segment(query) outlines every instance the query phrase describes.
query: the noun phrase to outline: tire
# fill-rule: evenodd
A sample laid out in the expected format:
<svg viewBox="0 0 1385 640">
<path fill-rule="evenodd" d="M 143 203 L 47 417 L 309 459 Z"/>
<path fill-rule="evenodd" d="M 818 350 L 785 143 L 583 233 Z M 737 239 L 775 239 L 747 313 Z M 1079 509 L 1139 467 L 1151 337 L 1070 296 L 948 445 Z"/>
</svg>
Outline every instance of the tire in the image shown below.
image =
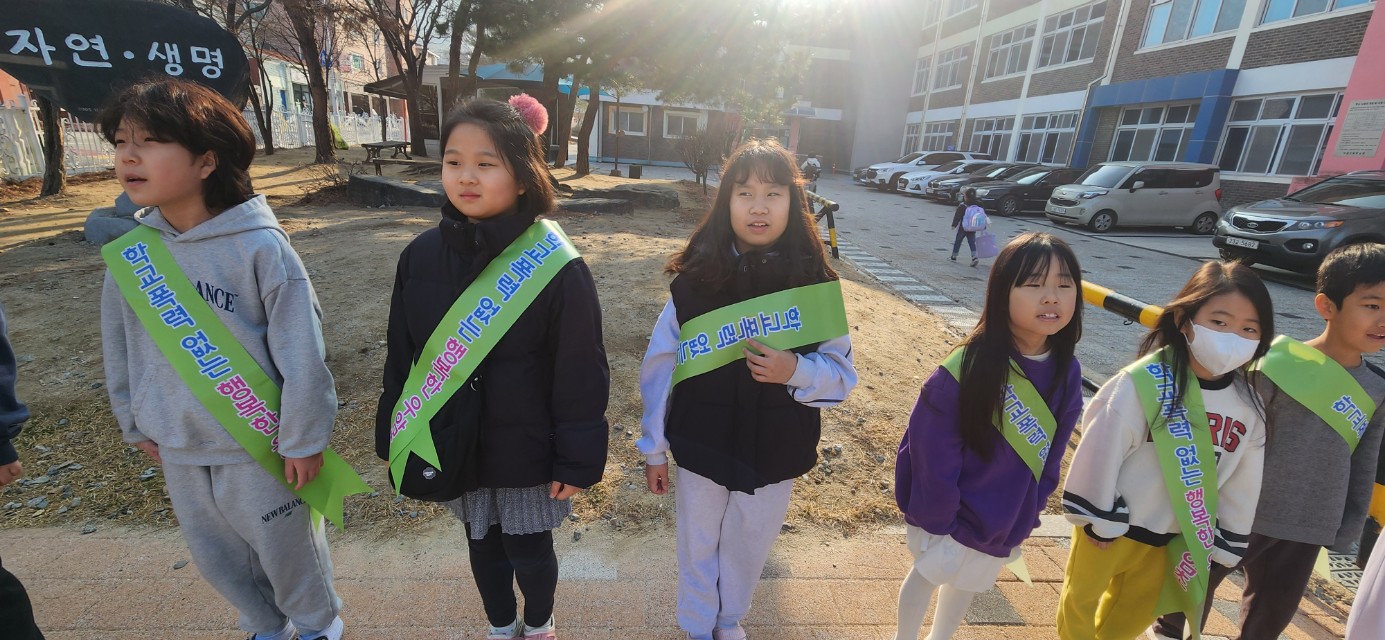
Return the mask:
<svg viewBox="0 0 1385 640">
<path fill-rule="evenodd" d="M 1210 235 L 1215 231 L 1219 216 L 1215 213 L 1210 211 L 1199 214 L 1188 228 L 1188 231 L 1197 235 Z"/>
<path fill-rule="evenodd" d="M 898 180 L 905 174 L 902 173 L 898 173 L 891 176 L 889 180 L 886 184 L 886 189 L 884 190 L 894 193 L 898 193 L 899 191 L 897 187 Z"/>
<path fill-rule="evenodd" d="M 998 204 L 997 212 L 1001 215 L 1008 217 L 1015 217 L 1021 213 L 1021 207 L 1017 199 L 1013 196 L 1004 196 Z"/>
<path fill-rule="evenodd" d="M 1086 225 L 1089 230 L 1098 233 L 1106 233 L 1116 226 L 1117 218 L 1117 213 L 1108 209 L 1100 211 L 1092 216 Z"/>
</svg>

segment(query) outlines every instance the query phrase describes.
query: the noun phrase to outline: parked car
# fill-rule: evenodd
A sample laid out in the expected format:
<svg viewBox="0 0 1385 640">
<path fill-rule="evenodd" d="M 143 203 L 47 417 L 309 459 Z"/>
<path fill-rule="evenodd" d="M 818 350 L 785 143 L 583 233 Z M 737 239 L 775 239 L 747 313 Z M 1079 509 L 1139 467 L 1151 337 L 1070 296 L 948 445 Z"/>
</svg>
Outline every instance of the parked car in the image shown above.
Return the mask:
<svg viewBox="0 0 1385 640">
<path fill-rule="evenodd" d="M 978 171 L 995 164 L 993 161 L 971 161 L 959 160 L 938 167 L 932 170 L 909 173 L 900 177 L 896 184 L 896 190 L 911 195 L 922 196 L 925 183 L 933 179 L 942 176 L 954 176 L 968 174 Z"/>
<path fill-rule="evenodd" d="M 1340 246 L 1362 242 L 1385 242 L 1385 171 L 1359 171 L 1330 178 L 1280 198 L 1234 206 L 1224 214 L 1217 226 L 1213 242 L 1224 258 L 1269 265 L 1306 273 L 1314 272 L 1327 254 Z"/>
<path fill-rule="evenodd" d="M 1220 169 L 1215 165 L 1194 163 L 1120 161 L 1101 163 L 1090 168 L 1073 184 L 1058 187 L 1052 192 L 1045 209 L 1048 218 L 1056 222 L 1085 225 L 1095 232 L 1107 232 L 1118 225 L 1180 227 L 1199 234 L 1212 234 L 1221 214 Z"/>
<path fill-rule="evenodd" d="M 1024 211 L 1043 210 L 1052 192 L 1056 187 L 1074 182 L 1084 170 L 1068 167 L 1037 166 L 1028 169 L 1003 180 L 976 183 L 970 186 L 976 190 L 980 205 L 989 212 L 994 212 L 1007 216 L 1015 216 Z"/>
<path fill-rule="evenodd" d="M 1005 162 L 995 164 L 973 173 L 959 176 L 942 176 L 929 181 L 924 190 L 924 196 L 932 199 L 950 203 L 961 202 L 963 190 L 971 185 L 980 183 L 1007 179 L 1022 172 L 1039 165 L 1031 163 L 1015 163 Z"/>
<path fill-rule="evenodd" d="M 909 154 L 892 162 L 874 164 L 852 173 L 856 183 L 894 191 L 898 178 L 907 173 L 933 169 L 943 164 L 959 160 L 986 160 L 991 159 L 990 155 L 971 152 L 939 151 L 923 151 Z"/>
</svg>

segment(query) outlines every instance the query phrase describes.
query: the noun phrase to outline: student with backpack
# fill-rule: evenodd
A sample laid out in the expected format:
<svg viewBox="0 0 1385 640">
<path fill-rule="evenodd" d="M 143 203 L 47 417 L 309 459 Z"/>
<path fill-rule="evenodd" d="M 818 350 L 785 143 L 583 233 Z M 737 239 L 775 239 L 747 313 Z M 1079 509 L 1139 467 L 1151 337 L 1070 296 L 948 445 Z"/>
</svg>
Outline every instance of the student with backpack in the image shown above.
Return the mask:
<svg viewBox="0 0 1385 640">
<path fill-rule="evenodd" d="M 977 233 L 986 229 L 988 225 L 988 219 L 976 196 L 975 189 L 966 189 L 963 201 L 957 207 L 950 227 L 957 230 L 950 258 L 954 263 L 964 238 L 972 255 L 971 266 L 976 267 L 979 259 L 977 254 L 976 237 Z"/>
</svg>

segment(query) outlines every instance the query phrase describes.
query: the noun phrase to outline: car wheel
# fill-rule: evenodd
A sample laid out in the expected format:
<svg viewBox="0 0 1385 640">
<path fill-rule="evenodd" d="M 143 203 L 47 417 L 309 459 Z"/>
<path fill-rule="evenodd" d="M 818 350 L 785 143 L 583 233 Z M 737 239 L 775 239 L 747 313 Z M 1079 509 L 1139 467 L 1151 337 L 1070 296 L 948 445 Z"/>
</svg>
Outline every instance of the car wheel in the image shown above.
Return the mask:
<svg viewBox="0 0 1385 640">
<path fill-rule="evenodd" d="M 1115 227 L 1117 219 L 1116 213 L 1110 210 L 1102 210 L 1092 216 L 1087 224 L 1087 228 L 1092 231 L 1099 233 L 1104 233 Z"/>
<path fill-rule="evenodd" d="M 1207 235 L 1212 234 L 1215 230 L 1219 216 L 1213 212 L 1204 212 L 1196 217 L 1189 229 L 1193 233 L 1199 235 Z"/>
<path fill-rule="evenodd" d="M 897 174 L 893 175 L 887 183 L 887 190 L 891 192 L 898 193 L 897 183 L 904 174 L 902 172 Z"/>
<path fill-rule="evenodd" d="M 1014 196 L 1005 196 L 998 204 L 998 210 L 1000 214 L 1009 217 L 1017 216 L 1021 211 L 1018 201 Z"/>
<path fill-rule="evenodd" d="M 1228 262 L 1237 262 L 1248 267 L 1255 264 L 1255 260 L 1244 254 L 1223 248 L 1218 251 L 1221 259 Z"/>
</svg>

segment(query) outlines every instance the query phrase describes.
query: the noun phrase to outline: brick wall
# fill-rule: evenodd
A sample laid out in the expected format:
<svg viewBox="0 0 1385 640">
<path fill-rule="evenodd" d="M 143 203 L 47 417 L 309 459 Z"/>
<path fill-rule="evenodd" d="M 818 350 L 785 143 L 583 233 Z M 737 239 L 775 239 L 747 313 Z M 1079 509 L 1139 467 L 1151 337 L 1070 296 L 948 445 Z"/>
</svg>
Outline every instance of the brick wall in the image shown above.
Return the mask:
<svg viewBox="0 0 1385 640">
<path fill-rule="evenodd" d="M 923 111 L 927 102 L 927 94 L 922 94 L 924 95 L 913 96 L 909 99 L 907 111 L 910 112 Z"/>
<path fill-rule="evenodd" d="M 934 109 L 959 106 L 962 105 L 965 97 L 965 87 L 959 87 L 957 88 L 933 93 L 928 105 L 930 109 Z"/>
<path fill-rule="evenodd" d="M 977 81 L 972 94 L 971 103 L 976 104 L 1003 100 L 1018 99 L 1022 93 L 1023 85 L 1023 76 L 985 82 Z"/>
<path fill-rule="evenodd" d="M 1032 75 L 1029 90 L 1029 96 L 1041 96 L 1085 90 L 1089 84 L 1103 73 L 1114 38 L 1119 11 L 1119 3 L 1114 1 L 1108 2 L 1098 45 L 1093 60 L 1085 64 L 1080 64 L 1047 71 L 1037 71 Z M 1036 47 L 1042 47 L 1042 33 L 1036 40 Z"/>
<path fill-rule="evenodd" d="M 1097 109 L 1097 121 L 1096 130 L 1088 166 L 1106 161 L 1109 157 L 1114 134 L 1121 109 L 1117 107 Z"/>
<path fill-rule="evenodd" d="M 1349 15 L 1252 33 L 1249 37 L 1242 67 L 1248 69 L 1357 55 L 1372 12 L 1363 12 Z"/>
<path fill-rule="evenodd" d="M 1137 2 L 1130 8 L 1125 32 L 1122 38 L 1117 61 L 1111 82 L 1116 83 L 1226 68 L 1234 38 L 1229 35 L 1212 40 L 1143 53 L 1136 55 L 1144 36 L 1145 24 L 1149 14 L 1149 4 L 1144 2 Z"/>
<path fill-rule="evenodd" d="M 1288 193 L 1289 185 L 1285 184 L 1248 181 L 1239 181 L 1222 178 L 1221 183 L 1223 195 L 1220 201 L 1224 209 L 1237 205 L 1262 200 L 1281 197 Z"/>
<path fill-rule="evenodd" d="M 1038 4 L 1040 0 L 991 0 L 987 9 L 987 15 L 988 19 L 994 19 L 1033 5 Z"/>
<path fill-rule="evenodd" d="M 979 23 L 981 7 L 977 6 L 958 15 L 943 21 L 941 27 L 940 38 L 945 38 L 977 26 Z"/>
</svg>

